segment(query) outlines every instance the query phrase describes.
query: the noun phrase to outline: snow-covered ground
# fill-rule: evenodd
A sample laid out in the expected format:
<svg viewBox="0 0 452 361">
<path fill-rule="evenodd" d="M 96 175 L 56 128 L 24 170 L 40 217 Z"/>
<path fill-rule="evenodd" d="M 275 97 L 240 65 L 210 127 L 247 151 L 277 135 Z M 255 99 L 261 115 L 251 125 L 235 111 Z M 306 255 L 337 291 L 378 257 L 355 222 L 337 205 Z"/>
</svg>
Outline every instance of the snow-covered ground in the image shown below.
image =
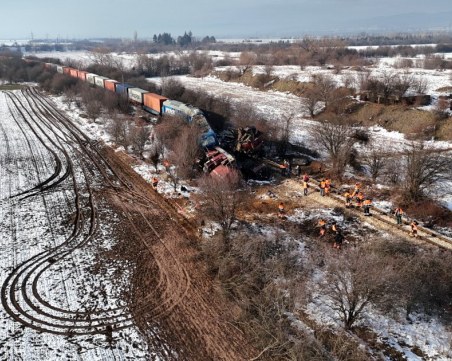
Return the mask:
<svg viewBox="0 0 452 361">
<path fill-rule="evenodd" d="M 115 214 L 98 201 L 96 213 L 89 212 L 93 205 L 89 200 L 89 186 L 96 187 L 92 182 L 88 187 L 88 179 L 82 171 L 84 166 L 76 150 L 60 140 L 65 137 L 63 129 L 51 129 L 51 124 L 45 121 L 36 123 L 31 115 L 32 111 L 20 92 L 13 92 L 10 99 L 4 92 L 0 92 L 0 218 L 0 278 L 2 285 L 2 307 L 0 311 L 0 360 L 79 360 L 148 359 L 149 351 L 137 328 L 133 324 L 131 317 L 121 296 L 119 284 L 127 285 L 128 277 L 127 268 L 123 264 L 119 273 L 107 266 L 103 275 L 92 271 L 99 253 L 110 249 L 115 241 L 113 226 L 117 222 Z M 34 191 L 33 187 L 51 177 L 54 172 L 58 176 L 47 185 L 60 183 L 47 192 Z M 64 178 L 65 169 L 70 170 L 68 159 L 73 159 L 74 177 Z M 106 324 L 115 323 L 111 340 L 106 335 Z M 22 104 L 23 111 L 22 116 L 14 107 L 13 100 Z M 83 213 L 76 226 L 75 214 Z M 16 196 L 22 192 L 31 197 Z M 65 158 L 64 148 L 68 152 L 69 158 Z M 63 169 L 58 170 L 60 161 Z"/>
</svg>

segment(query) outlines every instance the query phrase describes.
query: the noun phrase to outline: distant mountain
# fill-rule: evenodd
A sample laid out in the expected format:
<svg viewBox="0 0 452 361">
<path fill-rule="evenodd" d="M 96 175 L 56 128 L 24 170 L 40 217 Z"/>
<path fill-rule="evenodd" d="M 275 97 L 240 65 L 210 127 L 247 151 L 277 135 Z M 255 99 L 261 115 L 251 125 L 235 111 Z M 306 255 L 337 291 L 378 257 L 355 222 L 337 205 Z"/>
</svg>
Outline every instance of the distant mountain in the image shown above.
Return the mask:
<svg viewBox="0 0 452 361">
<path fill-rule="evenodd" d="M 445 11 L 447 12 L 435 13 L 422 13 L 412 12 L 395 15 L 366 18 L 361 18 L 351 21 L 349 20 L 338 26 L 338 31 L 361 31 L 376 32 L 397 31 L 401 31 L 405 32 L 415 30 L 413 31 L 432 30 L 452 30 L 452 11 Z"/>
</svg>

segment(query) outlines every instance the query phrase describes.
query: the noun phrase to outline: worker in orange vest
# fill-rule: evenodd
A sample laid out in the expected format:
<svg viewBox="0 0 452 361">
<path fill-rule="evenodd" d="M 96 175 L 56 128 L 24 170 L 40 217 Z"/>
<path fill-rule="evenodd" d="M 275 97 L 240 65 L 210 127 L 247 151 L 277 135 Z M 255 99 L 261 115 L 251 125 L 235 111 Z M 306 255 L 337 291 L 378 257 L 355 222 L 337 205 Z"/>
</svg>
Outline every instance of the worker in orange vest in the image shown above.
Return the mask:
<svg viewBox="0 0 452 361">
<path fill-rule="evenodd" d="M 336 234 L 339 230 L 336 222 L 333 222 L 332 226 L 331 227 L 331 231 Z"/>
<path fill-rule="evenodd" d="M 278 216 L 279 218 L 283 218 L 285 213 L 285 208 L 283 202 L 280 202 L 278 206 Z"/>
<path fill-rule="evenodd" d="M 338 250 L 340 250 L 342 246 L 343 240 L 344 242 L 344 237 L 341 231 L 339 229 L 336 233 L 334 240 L 333 247 L 334 248 Z"/>
<path fill-rule="evenodd" d="M 357 207 L 362 207 L 362 206 L 364 199 L 364 194 L 361 192 L 360 191 L 356 197 L 357 205 Z"/>
<path fill-rule="evenodd" d="M 411 229 L 410 237 L 411 236 L 417 238 L 418 236 L 418 222 L 416 221 L 412 221 L 410 225 Z"/>
<path fill-rule="evenodd" d="M 308 181 L 303 181 L 303 188 L 304 196 L 307 196 L 308 194 L 309 185 Z"/>
<path fill-rule="evenodd" d="M 351 195 L 347 190 L 344 194 L 346 204 L 346 208 L 350 208 L 351 207 L 352 197 Z"/>
<path fill-rule="evenodd" d="M 326 224 L 325 220 L 321 219 L 318 222 L 318 224 L 320 228 L 319 232 L 319 236 L 322 237 L 325 235 L 326 229 Z"/>
<path fill-rule="evenodd" d="M 352 198 L 358 195 L 359 191 L 361 187 L 361 184 L 359 183 L 355 183 L 355 187 L 353 192 L 351 196 L 352 196 Z"/>
<path fill-rule="evenodd" d="M 397 225 L 402 225 L 402 217 L 404 213 L 401 207 L 397 207 L 394 212 L 396 219 Z"/>
<path fill-rule="evenodd" d="M 366 198 L 363 203 L 364 213 L 365 216 L 370 216 L 370 208 L 372 204 L 372 203 L 371 199 L 367 198 Z"/>
<path fill-rule="evenodd" d="M 327 196 L 330 192 L 331 186 L 331 179 L 327 178 L 326 180 L 325 178 L 325 193 Z"/>
<path fill-rule="evenodd" d="M 156 190 L 158 185 L 159 180 L 158 179 L 157 177 L 153 177 L 152 179 L 152 183 L 151 183 L 154 190 Z"/>
<path fill-rule="evenodd" d="M 321 181 L 319 186 L 320 188 L 320 195 L 323 196 L 325 195 L 325 191 L 326 183 L 324 179 L 322 180 Z"/>
</svg>

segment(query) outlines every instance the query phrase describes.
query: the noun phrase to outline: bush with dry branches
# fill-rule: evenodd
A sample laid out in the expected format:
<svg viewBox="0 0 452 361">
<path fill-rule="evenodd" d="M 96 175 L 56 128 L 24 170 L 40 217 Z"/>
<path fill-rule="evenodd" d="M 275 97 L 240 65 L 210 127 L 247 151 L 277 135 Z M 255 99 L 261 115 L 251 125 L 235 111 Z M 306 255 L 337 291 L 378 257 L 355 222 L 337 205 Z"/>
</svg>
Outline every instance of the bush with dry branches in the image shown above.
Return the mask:
<svg viewBox="0 0 452 361">
<path fill-rule="evenodd" d="M 230 248 L 230 236 L 231 228 L 236 219 L 238 212 L 246 197 L 246 190 L 240 189 L 241 183 L 241 177 L 238 171 L 232 170 L 224 177 L 220 178 L 207 175 L 199 180 L 199 185 L 202 191 L 201 200 L 203 204 L 202 211 L 204 217 L 209 218 L 218 223 L 221 228 L 223 243 L 226 250 Z"/>
<path fill-rule="evenodd" d="M 382 303 L 388 300 L 387 296 L 392 275 L 392 268 L 390 263 L 387 258 L 376 255 L 363 248 L 356 248 L 330 258 L 328 262 L 325 281 L 322 286 L 323 292 L 327 295 L 331 302 L 331 308 L 335 311 L 342 321 L 346 329 L 351 329 L 355 324 L 363 315 L 370 304 Z"/>
</svg>

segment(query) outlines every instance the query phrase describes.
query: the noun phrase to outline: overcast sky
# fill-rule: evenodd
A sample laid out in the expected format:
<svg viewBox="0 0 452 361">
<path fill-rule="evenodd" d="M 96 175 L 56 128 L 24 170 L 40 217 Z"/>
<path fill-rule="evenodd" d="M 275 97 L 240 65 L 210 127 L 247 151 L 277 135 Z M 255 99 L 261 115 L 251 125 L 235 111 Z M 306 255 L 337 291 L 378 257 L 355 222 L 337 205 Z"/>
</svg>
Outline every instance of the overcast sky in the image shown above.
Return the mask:
<svg viewBox="0 0 452 361">
<path fill-rule="evenodd" d="M 452 0 L 256 0 L 71 0 L 0 0 L 0 39 L 19 39 L 30 38 L 32 31 L 35 38 L 132 37 L 136 30 L 139 38 L 148 38 L 157 33 L 169 32 L 175 37 L 190 29 L 195 36 L 213 35 L 218 38 L 231 37 L 262 37 L 301 36 L 305 34 L 331 34 L 335 32 L 379 31 L 443 28 L 452 28 Z"/>
</svg>

